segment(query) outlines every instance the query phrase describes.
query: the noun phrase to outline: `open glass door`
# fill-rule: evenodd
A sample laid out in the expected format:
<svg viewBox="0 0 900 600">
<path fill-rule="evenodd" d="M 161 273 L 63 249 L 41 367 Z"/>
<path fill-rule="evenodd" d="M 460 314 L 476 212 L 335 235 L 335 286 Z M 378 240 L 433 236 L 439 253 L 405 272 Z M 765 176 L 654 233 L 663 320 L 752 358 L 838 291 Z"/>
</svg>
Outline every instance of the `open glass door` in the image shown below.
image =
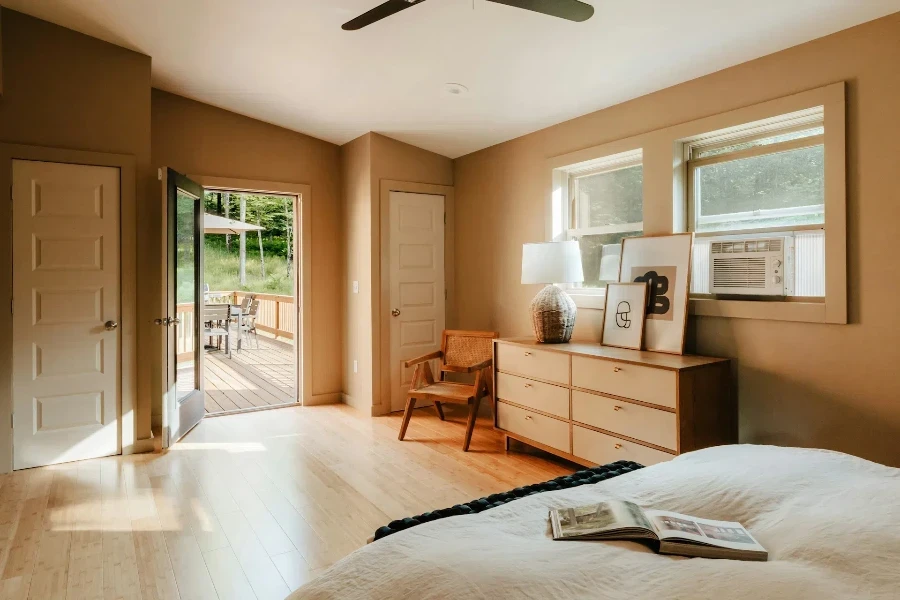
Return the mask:
<svg viewBox="0 0 900 600">
<path fill-rule="evenodd" d="M 203 321 L 202 316 L 204 293 L 202 282 L 203 267 L 202 262 L 203 233 L 202 222 L 204 193 L 201 186 L 171 169 L 165 169 L 164 177 L 166 226 L 165 245 L 166 256 L 165 269 L 166 293 L 165 316 L 155 322 L 165 327 L 166 368 L 163 419 L 163 445 L 167 447 L 175 443 L 201 421 L 204 415 L 203 352 Z"/>
</svg>

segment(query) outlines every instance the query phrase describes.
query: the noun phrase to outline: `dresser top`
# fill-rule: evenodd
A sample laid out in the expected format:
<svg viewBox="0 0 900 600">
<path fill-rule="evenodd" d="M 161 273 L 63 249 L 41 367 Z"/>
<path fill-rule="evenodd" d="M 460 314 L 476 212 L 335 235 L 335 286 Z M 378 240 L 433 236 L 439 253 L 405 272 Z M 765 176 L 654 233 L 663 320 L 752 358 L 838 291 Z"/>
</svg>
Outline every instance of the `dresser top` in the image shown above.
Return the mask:
<svg viewBox="0 0 900 600">
<path fill-rule="evenodd" d="M 529 336 L 520 338 L 504 338 L 495 340 L 496 343 L 533 347 L 543 351 L 558 352 L 575 355 L 611 360 L 672 370 L 685 370 L 730 361 L 726 358 L 716 358 L 693 355 L 679 355 L 617 348 L 590 342 L 573 342 L 558 344 L 548 344 L 539 342 Z"/>
</svg>

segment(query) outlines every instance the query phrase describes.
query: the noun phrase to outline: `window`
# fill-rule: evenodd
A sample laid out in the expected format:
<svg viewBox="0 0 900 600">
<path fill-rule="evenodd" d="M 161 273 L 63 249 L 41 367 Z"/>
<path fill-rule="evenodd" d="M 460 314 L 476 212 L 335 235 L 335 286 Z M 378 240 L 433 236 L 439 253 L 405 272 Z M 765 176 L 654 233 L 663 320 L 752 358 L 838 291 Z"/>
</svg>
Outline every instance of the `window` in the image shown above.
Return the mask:
<svg viewBox="0 0 900 600">
<path fill-rule="evenodd" d="M 824 239 L 825 233 L 825 152 L 822 108 L 771 120 L 763 125 L 750 125 L 730 131 L 709 134 L 686 145 L 688 185 L 689 227 L 696 235 L 691 292 L 695 294 L 706 294 L 710 292 L 709 275 L 710 250 L 714 242 L 733 242 L 737 240 L 771 240 L 774 236 L 785 240 L 785 296 L 821 297 L 825 295 Z"/>
<path fill-rule="evenodd" d="M 560 203 L 560 221 L 566 224 L 564 238 L 578 241 L 581 250 L 585 283 L 572 285 L 580 294 L 599 294 L 608 282 L 618 280 L 621 240 L 626 237 L 643 235 L 643 171 L 641 150 L 637 150 L 603 158 L 564 168 L 565 186 L 568 193 L 568 203 Z"/>
</svg>

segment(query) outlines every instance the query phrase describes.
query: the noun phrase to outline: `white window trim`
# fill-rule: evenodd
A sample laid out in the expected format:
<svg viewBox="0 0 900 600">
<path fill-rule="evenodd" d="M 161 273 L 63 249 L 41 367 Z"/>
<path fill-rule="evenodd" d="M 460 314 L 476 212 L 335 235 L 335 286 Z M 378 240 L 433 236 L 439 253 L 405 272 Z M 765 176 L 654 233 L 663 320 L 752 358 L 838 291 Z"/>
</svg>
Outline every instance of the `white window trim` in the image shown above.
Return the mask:
<svg viewBox="0 0 900 600">
<path fill-rule="evenodd" d="M 638 149 L 643 149 L 644 183 L 643 221 L 645 235 L 677 233 L 687 231 L 687 178 L 685 145 L 703 139 L 706 132 L 747 130 L 746 124 L 758 124 L 766 120 L 783 123 L 779 116 L 805 111 L 822 113 L 825 126 L 825 207 L 828 232 L 826 239 L 826 293 L 824 302 L 765 302 L 748 300 L 690 299 L 690 314 L 698 316 L 847 324 L 846 129 L 846 94 L 844 81 L 789 96 L 614 141 L 547 159 L 546 240 L 564 239 L 564 229 L 557 212 L 566 195 L 565 167 L 602 157 Z"/>
<path fill-rule="evenodd" d="M 617 145 L 612 145 L 609 152 L 599 152 L 595 155 L 553 169 L 554 188 L 548 218 L 548 239 L 552 241 L 560 241 L 588 235 L 623 233 L 643 229 L 643 222 L 584 228 L 572 227 L 572 212 L 575 202 L 573 181 L 577 178 L 605 173 L 641 165 L 644 159 L 641 147 L 633 147 L 620 151 Z M 563 286 L 579 308 L 603 309 L 605 305 L 605 288 L 583 288 L 574 283 Z"/>
<path fill-rule="evenodd" d="M 722 229 L 706 231 L 696 231 L 696 225 L 704 223 L 716 223 L 721 216 L 697 216 L 695 182 L 698 169 L 710 165 L 824 145 L 826 135 L 820 134 L 746 149 L 705 158 L 691 159 L 696 151 L 708 150 L 807 129 L 824 126 L 824 107 L 812 109 L 767 120 L 762 124 L 750 125 L 738 132 L 713 132 L 697 140 L 684 143 L 684 155 L 686 160 L 687 186 L 686 202 L 687 206 L 688 230 L 702 236 L 737 235 L 748 233 L 774 232 L 785 227 L 780 226 L 740 229 Z M 754 220 L 763 217 L 791 216 L 824 213 L 824 204 L 778 209 L 765 209 L 730 214 L 727 221 Z M 818 229 L 825 229 L 824 222 L 808 225 Z"/>
</svg>

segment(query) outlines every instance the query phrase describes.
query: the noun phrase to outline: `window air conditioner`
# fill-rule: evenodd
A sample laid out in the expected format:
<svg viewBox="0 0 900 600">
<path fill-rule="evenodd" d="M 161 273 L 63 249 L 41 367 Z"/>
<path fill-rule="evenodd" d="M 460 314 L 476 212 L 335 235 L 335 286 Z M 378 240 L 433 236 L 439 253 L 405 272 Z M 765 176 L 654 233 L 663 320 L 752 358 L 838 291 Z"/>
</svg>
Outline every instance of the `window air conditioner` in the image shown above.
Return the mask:
<svg viewBox="0 0 900 600">
<path fill-rule="evenodd" d="M 775 237 L 773 238 L 755 238 L 715 241 L 710 244 L 710 294 L 725 295 L 784 296 L 793 294 L 793 237 Z"/>
</svg>

